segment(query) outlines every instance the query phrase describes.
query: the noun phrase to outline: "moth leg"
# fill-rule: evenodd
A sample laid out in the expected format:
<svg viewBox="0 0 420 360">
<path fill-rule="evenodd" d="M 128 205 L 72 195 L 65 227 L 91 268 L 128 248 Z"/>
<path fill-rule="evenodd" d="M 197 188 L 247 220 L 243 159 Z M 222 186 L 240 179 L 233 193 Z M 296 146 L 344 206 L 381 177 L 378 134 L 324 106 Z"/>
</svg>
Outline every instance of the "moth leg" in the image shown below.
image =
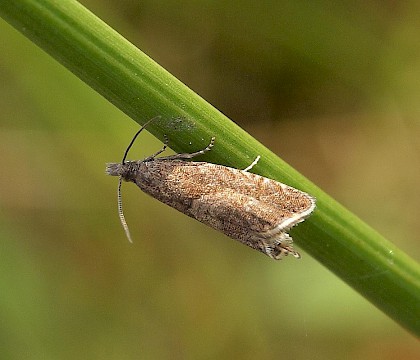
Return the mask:
<svg viewBox="0 0 420 360">
<path fill-rule="evenodd" d="M 278 234 L 268 239 L 262 239 L 261 241 L 263 244 L 265 249 L 265 253 L 270 257 L 276 260 L 279 260 L 288 255 L 291 254 L 296 258 L 300 258 L 301 257 L 299 253 L 293 249 L 293 244 L 292 246 L 293 241 L 291 237 L 285 232 L 281 232 Z"/>
<path fill-rule="evenodd" d="M 264 231 L 259 234 L 260 240 L 264 247 L 265 253 L 270 257 L 274 259 L 279 260 L 291 253 L 296 259 L 301 257 L 299 253 L 293 249 L 293 239 L 286 231 L 290 228 L 286 228 L 283 226 L 276 225 L 276 226 L 269 230 Z"/>
<path fill-rule="evenodd" d="M 208 146 L 204 149 L 193 153 L 181 153 L 173 155 L 166 157 L 161 157 L 160 160 L 169 160 L 186 159 L 190 159 L 197 156 L 202 155 L 211 150 L 211 149 L 214 145 L 215 139 L 215 137 L 212 137 L 210 142 Z"/>
<path fill-rule="evenodd" d="M 257 164 L 261 157 L 259 154 L 252 163 L 242 171 L 248 172 L 250 170 Z"/>
<path fill-rule="evenodd" d="M 168 146 L 169 140 L 166 134 L 164 134 L 164 146 L 158 151 L 152 155 L 143 160 L 144 161 L 148 161 L 152 160 L 158 155 L 165 151 Z"/>
</svg>

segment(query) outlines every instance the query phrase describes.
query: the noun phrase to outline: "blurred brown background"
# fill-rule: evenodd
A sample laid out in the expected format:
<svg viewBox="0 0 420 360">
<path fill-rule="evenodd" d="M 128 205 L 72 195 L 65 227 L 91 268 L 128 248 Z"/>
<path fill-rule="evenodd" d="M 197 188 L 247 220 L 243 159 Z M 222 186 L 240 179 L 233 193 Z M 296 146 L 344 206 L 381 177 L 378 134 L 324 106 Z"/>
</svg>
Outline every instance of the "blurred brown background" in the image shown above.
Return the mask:
<svg viewBox="0 0 420 360">
<path fill-rule="evenodd" d="M 117 179 L 104 176 L 105 162 L 118 161 L 138 126 L 2 20 L 0 23 L 0 359 L 339 359 L 418 359 L 418 341 L 305 253 L 299 262 L 291 258 L 277 263 L 144 195 L 132 185 L 123 186 L 125 212 L 135 243 L 128 244 L 118 220 L 116 202 Z M 313 2 L 299 1 L 174 1 L 86 0 L 82 3 L 250 133 L 417 260 L 420 259 L 418 207 L 420 175 L 420 3 L 413 1 L 319 1 Z M 144 133 L 130 157 L 142 158 L 158 150 L 161 143 Z"/>
</svg>

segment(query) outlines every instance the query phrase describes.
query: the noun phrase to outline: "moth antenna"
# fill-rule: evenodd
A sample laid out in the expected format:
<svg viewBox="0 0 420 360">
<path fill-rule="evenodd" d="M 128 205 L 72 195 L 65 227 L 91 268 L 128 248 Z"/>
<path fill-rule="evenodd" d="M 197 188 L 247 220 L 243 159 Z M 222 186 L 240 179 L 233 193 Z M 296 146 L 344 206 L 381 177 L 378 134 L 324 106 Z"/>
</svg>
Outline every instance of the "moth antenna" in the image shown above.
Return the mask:
<svg viewBox="0 0 420 360">
<path fill-rule="evenodd" d="M 143 129 L 144 129 L 153 121 L 161 117 L 159 116 L 157 116 L 153 118 L 146 122 L 134 136 L 127 148 L 125 152 L 121 163 L 124 164 L 129 151 L 134 143 L 139 134 L 141 133 Z"/>
<path fill-rule="evenodd" d="M 121 192 L 122 180 L 122 176 L 119 176 L 119 181 L 117 194 L 118 198 L 118 214 L 122 225 L 128 239 L 130 243 L 133 243 L 129 229 L 123 213 L 122 202 Z M 145 123 L 138 131 L 134 136 L 130 143 L 125 151 L 121 164 L 124 165 L 127 156 L 129 151 L 134 143 L 139 134 L 146 128 L 148 124 L 157 119 L 161 117 L 160 116 L 156 116 Z"/>
<path fill-rule="evenodd" d="M 119 177 L 118 192 L 118 213 L 120 220 L 125 232 L 128 239 L 130 243 L 133 243 L 129 229 L 123 213 L 122 203 L 121 190 L 122 180 L 122 176 Z"/>
</svg>

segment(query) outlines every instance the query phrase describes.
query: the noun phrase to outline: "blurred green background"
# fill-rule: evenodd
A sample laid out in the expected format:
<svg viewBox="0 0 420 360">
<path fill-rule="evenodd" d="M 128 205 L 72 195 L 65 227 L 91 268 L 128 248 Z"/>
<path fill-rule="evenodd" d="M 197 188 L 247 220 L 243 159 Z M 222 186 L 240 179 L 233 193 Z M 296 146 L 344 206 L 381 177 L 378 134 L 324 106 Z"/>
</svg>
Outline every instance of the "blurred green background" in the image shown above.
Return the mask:
<svg viewBox="0 0 420 360">
<path fill-rule="evenodd" d="M 130 183 L 122 187 L 125 212 L 135 243 L 129 245 L 118 220 L 116 202 L 117 179 L 103 175 L 106 162 L 119 161 L 138 125 L 132 121 L 3 21 L 0 20 L 0 325 L 0 359 L 419 359 L 419 341 L 303 252 L 301 261 L 289 258 L 277 263 L 146 196 Z M 420 3 L 385 1 L 242 1 L 237 3 L 220 1 L 175 1 L 85 0 L 81 2 L 171 72 L 301 172 L 416 259 L 420 259 L 418 210 L 420 174 Z M 129 156 L 140 159 L 158 150 L 162 144 L 145 132 Z"/>
</svg>

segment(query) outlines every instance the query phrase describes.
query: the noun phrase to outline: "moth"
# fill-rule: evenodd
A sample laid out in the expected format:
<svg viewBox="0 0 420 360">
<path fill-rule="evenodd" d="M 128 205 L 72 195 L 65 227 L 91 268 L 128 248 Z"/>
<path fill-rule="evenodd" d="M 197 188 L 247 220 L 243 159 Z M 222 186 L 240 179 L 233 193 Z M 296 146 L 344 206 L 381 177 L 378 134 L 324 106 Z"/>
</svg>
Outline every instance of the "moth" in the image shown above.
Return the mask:
<svg viewBox="0 0 420 360">
<path fill-rule="evenodd" d="M 315 198 L 306 193 L 285 184 L 248 172 L 257 163 L 259 157 L 249 166 L 243 170 L 205 162 L 187 161 L 211 150 L 215 141 L 214 136 L 207 147 L 202 150 L 191 153 L 181 153 L 164 157 L 156 157 L 167 149 L 168 141 L 166 135 L 163 148 L 154 154 L 142 160 L 134 161 L 126 161 L 127 154 L 137 137 L 153 118 L 137 132 L 126 150 L 121 163 L 108 163 L 106 169 L 108 175 L 119 177 L 118 192 L 118 212 L 123 227 L 130 242 L 131 236 L 122 210 L 121 191 L 122 180 L 136 184 L 141 190 L 158 200 L 246 245 L 267 255 L 271 258 L 278 260 L 290 254 L 299 259 L 300 255 L 293 247 L 293 241 L 288 232 L 292 227 L 305 220 L 315 209 Z"/>
</svg>

